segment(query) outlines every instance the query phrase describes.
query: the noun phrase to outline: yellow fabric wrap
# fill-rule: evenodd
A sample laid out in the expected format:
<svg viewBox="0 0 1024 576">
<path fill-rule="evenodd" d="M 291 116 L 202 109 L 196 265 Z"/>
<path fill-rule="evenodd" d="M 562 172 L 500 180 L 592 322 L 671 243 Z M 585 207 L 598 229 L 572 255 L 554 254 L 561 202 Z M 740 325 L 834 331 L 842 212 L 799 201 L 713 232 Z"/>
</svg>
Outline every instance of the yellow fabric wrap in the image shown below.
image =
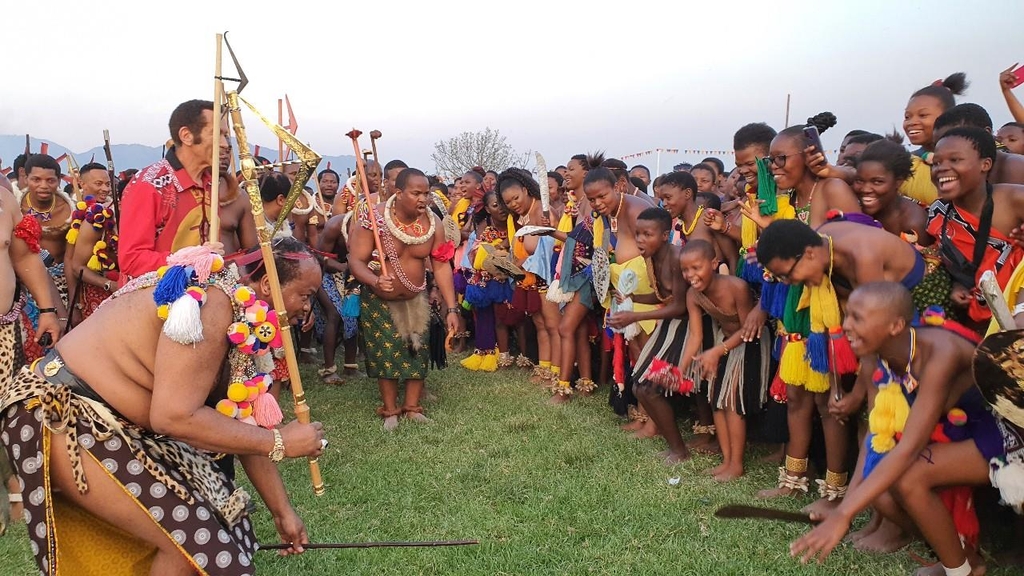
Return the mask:
<svg viewBox="0 0 1024 576">
<path fill-rule="evenodd" d="M 570 191 L 567 195 L 567 200 L 564 211 L 557 225 L 557 230 L 567 234 L 573 230 L 573 218 L 571 213 L 576 204 L 575 194 Z"/>
<path fill-rule="evenodd" d="M 900 194 L 912 199 L 921 204 L 927 206 L 934 202 L 937 198 L 937 190 L 931 179 L 931 166 L 916 155 L 912 155 L 912 176 L 904 181 L 899 190 Z"/>
<path fill-rule="evenodd" d="M 462 197 L 456 205 L 455 209 L 452 213 L 452 217 L 460 226 L 464 224 L 461 220 L 465 215 L 471 205 L 471 199 Z"/>
</svg>

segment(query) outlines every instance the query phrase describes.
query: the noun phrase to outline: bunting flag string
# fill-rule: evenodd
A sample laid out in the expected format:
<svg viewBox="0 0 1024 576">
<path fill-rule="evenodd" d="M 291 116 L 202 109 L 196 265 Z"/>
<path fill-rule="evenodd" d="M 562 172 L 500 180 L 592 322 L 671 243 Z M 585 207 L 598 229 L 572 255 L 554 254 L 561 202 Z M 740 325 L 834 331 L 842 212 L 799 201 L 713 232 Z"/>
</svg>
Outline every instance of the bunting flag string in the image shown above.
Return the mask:
<svg viewBox="0 0 1024 576">
<path fill-rule="evenodd" d="M 732 156 L 735 152 L 732 150 L 726 150 L 705 148 L 687 149 L 665 148 L 658 148 L 621 156 L 620 159 L 624 160 L 654 155 L 659 153 L 670 154 L 680 154 L 690 156 Z M 825 150 L 826 155 L 837 155 L 840 151 L 837 149 Z"/>
</svg>

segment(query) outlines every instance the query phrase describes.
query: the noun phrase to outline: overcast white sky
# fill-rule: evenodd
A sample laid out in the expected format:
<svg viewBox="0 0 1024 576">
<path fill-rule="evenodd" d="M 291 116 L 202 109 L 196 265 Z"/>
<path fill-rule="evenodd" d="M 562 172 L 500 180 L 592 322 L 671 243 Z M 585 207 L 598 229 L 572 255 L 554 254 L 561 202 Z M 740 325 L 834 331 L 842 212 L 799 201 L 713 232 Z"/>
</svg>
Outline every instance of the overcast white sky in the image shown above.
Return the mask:
<svg viewBox="0 0 1024 576">
<path fill-rule="evenodd" d="M 907 98 L 916 89 L 956 71 L 965 71 L 972 83 L 965 100 L 983 104 L 999 126 L 1010 118 L 998 89 L 998 72 L 1024 57 L 1019 25 L 1024 21 L 1024 2 L 1017 0 L 971 2 L 919 1 L 790 2 L 785 0 L 681 2 L 675 0 L 572 3 L 528 0 L 487 2 L 432 1 L 314 2 L 127 1 L 89 2 L 51 1 L 6 3 L 0 53 L 5 72 L 20 71 L 17 80 L 0 83 L 0 134 L 32 133 L 83 151 L 99 144 L 102 129 L 109 128 L 116 143 L 160 144 L 166 139 L 168 114 L 181 100 L 212 97 L 215 32 L 230 30 L 229 36 L 251 83 L 243 94 L 269 116 L 276 117 L 276 99 L 288 93 L 299 123 L 298 136 L 322 154 L 352 153 L 344 133 L 353 127 L 384 132 L 379 145 L 383 158 L 399 157 L 429 170 L 433 141 L 467 130 L 499 129 L 518 150 L 541 150 L 552 167 L 575 153 L 598 149 L 620 156 L 656 147 L 730 149 L 733 130 L 749 121 L 766 121 L 781 129 L 787 92 L 792 94 L 791 124 L 822 110 L 834 111 L 840 124 L 823 139 L 832 149 L 849 129 L 889 130 L 900 123 Z M 266 145 L 275 142 L 266 132 L 253 129 L 253 139 Z M 683 156 L 662 156 L 662 170 L 681 160 Z M 232 69 L 225 50 L 225 74 Z M 654 157 L 642 160 L 654 169 Z"/>
</svg>

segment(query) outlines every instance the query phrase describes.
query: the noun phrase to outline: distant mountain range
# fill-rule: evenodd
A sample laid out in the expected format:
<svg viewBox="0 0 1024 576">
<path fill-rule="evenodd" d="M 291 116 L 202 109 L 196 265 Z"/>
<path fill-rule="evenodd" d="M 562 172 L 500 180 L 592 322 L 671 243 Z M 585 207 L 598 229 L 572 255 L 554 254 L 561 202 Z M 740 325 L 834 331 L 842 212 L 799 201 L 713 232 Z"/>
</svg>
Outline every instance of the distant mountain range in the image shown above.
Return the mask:
<svg viewBox="0 0 1024 576">
<path fill-rule="evenodd" d="M 164 150 L 162 146 L 149 146 L 141 144 L 111 144 L 111 150 L 115 167 L 119 171 L 131 168 L 142 168 L 157 161 L 162 157 Z M 93 160 L 105 165 L 106 161 L 102 146 L 81 152 L 72 152 L 61 144 L 45 139 L 39 139 L 32 137 L 30 145 L 31 151 L 38 154 L 41 150 L 41 144 L 46 143 L 48 147 L 47 153 L 55 158 L 65 154 L 72 154 L 80 166 Z M 25 143 L 25 135 L 0 135 L 0 168 L 6 174 L 18 155 L 24 153 Z M 340 156 L 325 156 L 318 167 L 318 171 L 325 169 L 328 165 L 344 177 L 347 170 L 355 170 L 355 157 L 350 154 Z M 273 162 L 277 157 L 277 142 L 270 146 L 260 146 L 259 155 Z M 62 161 L 62 166 L 67 170 L 67 163 Z"/>
</svg>

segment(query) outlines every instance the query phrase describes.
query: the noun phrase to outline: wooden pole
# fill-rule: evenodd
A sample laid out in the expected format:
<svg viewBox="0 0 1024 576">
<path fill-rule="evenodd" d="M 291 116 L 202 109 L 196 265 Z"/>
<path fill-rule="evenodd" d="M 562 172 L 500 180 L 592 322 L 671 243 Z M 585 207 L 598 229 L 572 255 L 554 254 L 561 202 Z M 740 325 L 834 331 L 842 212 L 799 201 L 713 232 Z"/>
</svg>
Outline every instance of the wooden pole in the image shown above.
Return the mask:
<svg viewBox="0 0 1024 576">
<path fill-rule="evenodd" d="M 376 145 L 376 141 L 382 137 L 382 133 L 378 130 L 372 130 L 370 134 L 371 144 L 372 151 L 374 160 L 382 167 L 383 165 L 379 156 Z"/>
<path fill-rule="evenodd" d="M 316 194 L 322 210 L 326 219 L 330 213 L 331 206 L 327 205 L 322 195 L 322 192 L 320 187 L 318 174 L 314 172 L 311 177 L 314 183 Z M 306 146 L 309 146 L 308 142 Z M 326 226 L 326 221 L 324 223 Z"/>
<path fill-rule="evenodd" d="M 787 94 L 786 104 L 785 117 L 784 127 L 788 127 L 789 125 L 790 111 L 791 95 Z"/>
<path fill-rule="evenodd" d="M 238 93 L 233 91 L 227 94 L 227 100 L 239 152 L 239 163 L 241 168 L 244 188 L 250 200 L 251 209 L 259 236 L 261 253 L 267 276 L 269 280 L 274 308 L 278 316 L 294 403 L 295 416 L 301 423 L 308 424 L 310 420 L 310 409 L 306 401 L 298 365 L 290 324 L 284 304 L 280 282 L 271 244 L 272 236 L 267 229 L 260 193 L 256 180 L 256 169 L 255 162 L 249 150 L 247 138 L 239 107 Z M 317 458 L 310 458 L 309 463 L 314 493 L 319 496 L 324 493 L 325 489 Z"/>
<path fill-rule="evenodd" d="M 361 189 L 369 212 L 369 218 L 374 237 L 375 245 L 378 255 L 378 260 L 381 266 L 381 276 L 388 276 L 387 264 L 380 237 L 374 205 L 370 196 L 368 184 L 365 171 L 365 165 L 362 157 L 360 153 L 358 138 L 362 133 L 354 128 L 347 134 L 351 139 L 353 144 L 356 160 L 356 167 Z"/>
<path fill-rule="evenodd" d="M 218 33 L 216 37 L 216 53 L 214 83 L 213 118 L 213 147 L 211 169 L 210 222 L 210 229 L 208 241 L 212 242 L 219 241 L 221 237 L 219 209 L 220 191 L 220 148 L 223 94 L 222 69 L 222 53 L 223 35 Z"/>
<path fill-rule="evenodd" d="M 277 162 L 281 165 L 285 161 L 284 154 L 284 145 L 283 140 L 279 137 L 278 148 L 279 153 Z M 283 99 L 278 99 L 278 125 L 283 127 Z M 284 172 L 282 165 L 281 172 Z"/>
</svg>

